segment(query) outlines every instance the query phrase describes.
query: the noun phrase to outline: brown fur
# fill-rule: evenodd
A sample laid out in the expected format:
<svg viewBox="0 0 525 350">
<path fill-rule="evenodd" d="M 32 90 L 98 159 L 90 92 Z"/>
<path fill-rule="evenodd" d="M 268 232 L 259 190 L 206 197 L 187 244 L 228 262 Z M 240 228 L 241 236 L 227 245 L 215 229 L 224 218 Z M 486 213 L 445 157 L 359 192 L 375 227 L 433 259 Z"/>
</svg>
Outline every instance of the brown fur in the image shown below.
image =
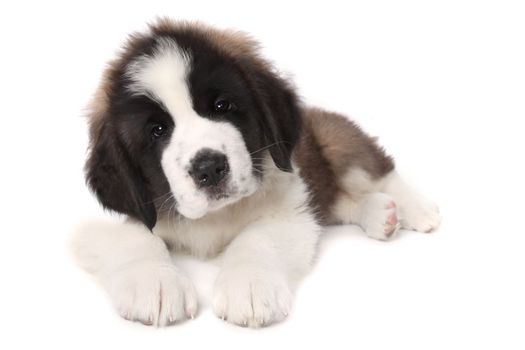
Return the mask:
<svg viewBox="0 0 525 350">
<path fill-rule="evenodd" d="M 315 208 L 317 217 L 322 223 L 332 223 L 331 210 L 336 199 L 344 190 L 339 181 L 351 167 L 358 167 L 368 172 L 373 179 L 377 179 L 385 175 L 394 168 L 393 160 L 379 147 L 374 139 L 368 136 L 355 124 L 341 115 L 313 108 L 304 108 L 301 112 L 303 125 L 301 135 L 293 154 L 294 160 L 300 169 L 300 173 L 310 190 L 312 207 Z M 233 60 L 240 61 L 256 70 L 275 74 L 272 65 L 259 55 L 259 44 L 245 33 L 231 30 L 219 30 L 197 22 L 175 21 L 165 18 L 161 18 L 149 26 L 150 33 L 137 33 L 130 36 L 117 59 L 110 62 L 102 77 L 101 82 L 88 107 L 91 147 L 97 143 L 105 117 L 110 107 L 110 102 L 116 79 L 124 73 L 125 67 L 131 59 L 143 50 L 144 43 L 148 38 L 167 35 L 175 31 L 197 33 L 209 39 L 208 41 L 218 51 Z M 277 81 L 284 90 L 294 91 L 293 87 L 284 80 Z"/>
<path fill-rule="evenodd" d="M 196 21 L 175 21 L 168 18 L 160 18 L 149 27 L 154 35 L 161 35 L 165 33 L 189 31 L 193 32 L 198 31 L 208 38 L 211 43 L 220 51 L 233 57 L 258 57 L 259 44 L 247 34 L 243 32 L 227 29 L 222 30 L 211 27 Z"/>
<path fill-rule="evenodd" d="M 334 203 L 340 193 L 345 191 L 340 183 L 340 179 L 347 173 L 350 168 L 355 167 L 363 169 L 374 179 L 378 179 L 387 174 L 394 169 L 394 163 L 391 157 L 386 155 L 384 151 L 377 143 L 375 139 L 368 136 L 353 122 L 341 115 L 315 108 L 304 108 L 303 113 L 303 130 L 299 141 L 294 151 L 294 160 L 299 167 L 301 176 L 305 181 L 310 190 L 312 207 L 316 209 L 317 218 L 323 223 L 327 224 L 332 223 L 331 210 Z"/>
<path fill-rule="evenodd" d="M 274 72 L 272 64 L 265 59 L 259 54 L 260 44 L 246 33 L 230 29 L 218 29 L 207 25 L 197 21 L 175 21 L 169 18 L 161 17 L 149 26 L 150 30 L 155 36 L 177 32 L 197 32 L 208 39 L 208 42 L 213 45 L 216 50 L 229 57 L 234 60 L 245 61 L 251 66 L 262 71 Z"/>
<path fill-rule="evenodd" d="M 196 21 L 175 21 L 169 18 L 161 17 L 149 25 L 150 33 L 137 33 L 130 35 L 121 50 L 121 54 L 115 59 L 109 62 L 105 70 L 102 75 L 99 85 L 87 107 L 87 115 L 89 120 L 91 140 L 95 141 L 102 123 L 103 116 L 107 113 L 111 94 L 114 87 L 113 82 L 118 75 L 123 74 L 124 67 L 129 61 L 131 57 L 135 56 L 145 38 L 153 36 L 157 36 L 171 33 L 175 31 L 185 31 L 198 32 L 208 38 L 210 43 L 214 44 L 214 48 L 233 59 L 242 59 L 249 60 L 251 65 L 262 70 L 269 71 L 273 70 L 271 64 L 259 56 L 259 43 L 245 33 L 238 31 L 226 29 L 222 30 L 211 27 Z"/>
<path fill-rule="evenodd" d="M 166 201 L 154 200 L 169 191 L 168 181 L 160 170 L 159 151 L 163 144 L 150 142 L 145 132 L 138 132 L 144 127 L 141 123 L 147 116 L 145 112 L 141 118 L 127 118 L 134 115 L 134 103 L 142 104 L 145 109 L 153 107 L 128 94 L 129 80 L 128 69 L 133 61 L 142 56 L 154 55 L 161 38 L 173 40 L 191 55 L 199 55 L 192 58 L 197 67 L 187 75 L 188 85 L 207 87 L 208 75 L 202 72 L 204 68 L 208 69 L 224 65 L 225 70 L 219 74 L 230 74 L 239 84 L 223 79 L 224 90 L 233 90 L 242 85 L 242 92 L 250 97 L 243 97 L 250 105 L 243 109 L 246 118 L 235 118 L 235 124 L 243 134 L 256 174 L 263 174 L 262 153 L 267 150 L 276 166 L 283 171 L 292 171 L 291 158 L 293 147 L 299 138 L 301 115 L 294 89 L 274 71 L 270 63 L 259 56 L 257 43 L 246 35 L 239 32 L 214 29 L 198 23 L 186 22 L 174 22 L 163 18 L 149 26 L 149 31 L 130 35 L 117 58 L 110 62 L 102 77 L 101 82 L 93 98 L 88 111 L 90 138 L 89 156 L 85 166 L 87 183 L 105 208 L 126 214 L 142 222 L 150 229 L 155 225 L 157 217 Z M 197 106 L 210 118 L 209 106 Z M 197 92 L 204 94 L 202 88 Z"/>
</svg>

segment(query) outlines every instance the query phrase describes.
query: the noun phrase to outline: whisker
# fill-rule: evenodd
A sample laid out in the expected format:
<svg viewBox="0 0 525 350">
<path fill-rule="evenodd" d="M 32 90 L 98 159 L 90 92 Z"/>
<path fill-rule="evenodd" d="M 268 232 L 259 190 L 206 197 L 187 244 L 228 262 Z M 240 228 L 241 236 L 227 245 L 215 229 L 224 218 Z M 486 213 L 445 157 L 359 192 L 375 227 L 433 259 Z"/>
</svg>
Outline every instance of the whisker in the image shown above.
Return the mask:
<svg viewBox="0 0 525 350">
<path fill-rule="evenodd" d="M 271 144 L 263 147 L 262 148 L 257 150 L 250 153 L 250 155 L 254 155 L 252 154 L 262 151 L 279 144 L 285 143 L 289 143 L 291 142 L 283 141 L 278 141 L 276 142 Z"/>
<path fill-rule="evenodd" d="M 174 197 L 172 193 L 171 196 L 170 196 L 165 200 L 164 201 L 161 206 L 160 205 L 159 211 L 162 211 L 163 208 L 166 203 L 167 202 L 172 199 L 174 199 Z"/>
<path fill-rule="evenodd" d="M 162 199 L 163 198 L 170 195 L 173 195 L 171 191 L 166 192 L 165 194 L 161 195 L 160 196 L 155 198 L 150 201 L 143 203 L 146 204 L 150 204 Z"/>
<path fill-rule="evenodd" d="M 173 229 L 175 229 L 175 224 L 174 222 L 172 223 L 172 216 L 171 218 L 172 211 L 173 211 L 173 218 L 174 220 L 175 213 L 173 210 L 175 208 L 175 203 L 173 202 L 168 211 L 168 231 L 171 231 L 170 226 L 170 225 L 173 224 Z"/>
</svg>

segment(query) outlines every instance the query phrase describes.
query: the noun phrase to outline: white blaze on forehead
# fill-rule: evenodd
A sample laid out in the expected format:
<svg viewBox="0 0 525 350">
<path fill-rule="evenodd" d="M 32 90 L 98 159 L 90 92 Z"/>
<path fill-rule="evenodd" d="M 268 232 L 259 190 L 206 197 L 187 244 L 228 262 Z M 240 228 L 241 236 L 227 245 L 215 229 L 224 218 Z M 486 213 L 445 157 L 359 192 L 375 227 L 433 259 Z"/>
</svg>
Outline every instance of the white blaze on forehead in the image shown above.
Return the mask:
<svg viewBox="0 0 525 350">
<path fill-rule="evenodd" d="M 193 114 L 192 102 L 187 83 L 187 76 L 190 70 L 191 58 L 188 53 L 184 52 L 174 41 L 166 38 L 160 38 L 158 42 L 157 46 L 151 56 L 143 56 L 132 62 L 127 70 L 127 74 L 132 83 L 127 87 L 132 93 L 142 95 L 147 95 L 159 102 L 161 102 L 174 119 L 184 118 Z"/>
</svg>

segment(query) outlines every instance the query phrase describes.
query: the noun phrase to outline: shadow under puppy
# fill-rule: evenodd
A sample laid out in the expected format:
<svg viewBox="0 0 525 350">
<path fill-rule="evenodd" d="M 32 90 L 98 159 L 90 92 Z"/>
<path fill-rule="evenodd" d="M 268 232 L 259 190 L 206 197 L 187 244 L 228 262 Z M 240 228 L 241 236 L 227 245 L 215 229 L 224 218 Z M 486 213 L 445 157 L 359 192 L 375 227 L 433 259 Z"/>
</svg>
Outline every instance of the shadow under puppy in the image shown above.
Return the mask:
<svg viewBox="0 0 525 350">
<path fill-rule="evenodd" d="M 75 237 L 74 248 L 81 265 L 99 278 L 120 314 L 125 318 L 161 327 L 197 315 L 196 293 L 190 279 L 173 264 L 168 249 L 185 251 L 202 258 L 221 255 L 222 267 L 215 284 L 212 308 L 217 316 L 232 323 L 257 327 L 282 320 L 290 312 L 293 286 L 310 268 L 322 226 L 329 224 L 357 224 L 373 239 L 388 240 L 402 227 L 427 233 L 439 225 L 440 219 L 436 206 L 408 186 L 395 171 L 392 158 L 356 125 L 343 116 L 301 105 L 292 86 L 275 72 L 270 63 L 260 56 L 257 43 L 243 33 L 215 29 L 199 24 L 161 19 L 150 26 L 148 32 L 131 35 L 117 58 L 109 64 L 90 107 L 90 151 L 86 166 L 87 182 L 104 208 L 127 215 L 130 220 L 106 227 L 86 227 Z"/>
</svg>

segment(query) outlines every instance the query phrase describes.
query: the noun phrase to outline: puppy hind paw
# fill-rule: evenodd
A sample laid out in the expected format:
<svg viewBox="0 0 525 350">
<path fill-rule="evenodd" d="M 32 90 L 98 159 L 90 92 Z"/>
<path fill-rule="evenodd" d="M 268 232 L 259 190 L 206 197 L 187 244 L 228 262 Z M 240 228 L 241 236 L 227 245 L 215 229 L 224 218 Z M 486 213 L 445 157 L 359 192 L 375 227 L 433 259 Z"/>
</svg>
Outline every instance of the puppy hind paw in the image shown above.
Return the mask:
<svg viewBox="0 0 525 350">
<path fill-rule="evenodd" d="M 439 227 L 441 221 L 441 217 L 438 206 L 425 198 L 420 196 L 418 196 L 406 201 L 400 208 L 400 219 L 402 227 L 406 229 L 426 233 L 432 232 Z"/>
<path fill-rule="evenodd" d="M 360 225 L 369 237 L 380 240 L 389 240 L 397 233 L 400 227 L 400 223 L 398 219 L 397 210 L 397 206 L 393 198 L 386 194 L 382 193 L 375 193 L 368 196 L 363 202 L 361 209 Z"/>
</svg>

